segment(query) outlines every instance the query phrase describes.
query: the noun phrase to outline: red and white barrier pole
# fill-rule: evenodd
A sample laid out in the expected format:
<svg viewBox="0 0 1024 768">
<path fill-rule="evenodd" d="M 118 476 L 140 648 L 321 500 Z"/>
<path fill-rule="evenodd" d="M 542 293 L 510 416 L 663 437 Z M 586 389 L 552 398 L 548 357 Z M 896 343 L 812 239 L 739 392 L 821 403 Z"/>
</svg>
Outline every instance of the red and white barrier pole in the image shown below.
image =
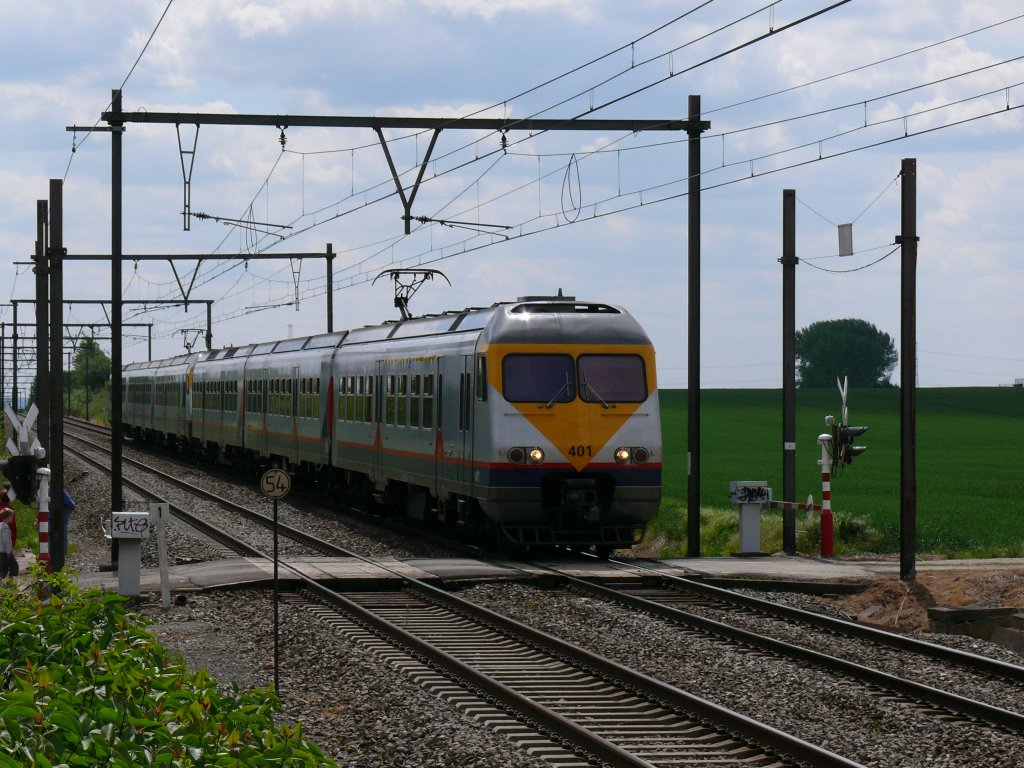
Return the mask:
<svg viewBox="0 0 1024 768">
<path fill-rule="evenodd" d="M 820 548 L 821 557 L 834 557 L 834 523 L 831 508 L 831 493 L 830 489 L 831 475 L 831 452 L 832 434 L 825 433 L 818 436 L 818 441 L 821 446 L 821 456 L 820 465 L 822 469 L 822 496 L 820 530 L 821 541 Z"/>
<path fill-rule="evenodd" d="M 49 548 L 49 498 L 50 470 L 44 467 L 37 470 L 39 481 L 37 498 L 38 502 L 37 522 L 39 545 L 38 561 L 44 563 L 47 573 L 52 572 L 52 563 Z"/>
</svg>

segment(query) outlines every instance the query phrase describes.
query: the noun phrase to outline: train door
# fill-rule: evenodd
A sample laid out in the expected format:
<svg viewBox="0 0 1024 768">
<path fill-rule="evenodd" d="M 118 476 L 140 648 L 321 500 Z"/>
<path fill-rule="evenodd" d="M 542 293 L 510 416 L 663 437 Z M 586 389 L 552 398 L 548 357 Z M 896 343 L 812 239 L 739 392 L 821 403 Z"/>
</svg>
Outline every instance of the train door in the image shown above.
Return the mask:
<svg viewBox="0 0 1024 768">
<path fill-rule="evenodd" d="M 186 404 L 191 401 L 188 392 L 188 380 L 186 376 L 174 376 L 174 405 L 173 410 L 175 421 L 175 428 L 174 435 L 179 436 L 185 434 L 186 414 Z"/>
<path fill-rule="evenodd" d="M 389 396 L 393 398 L 393 391 L 386 388 L 388 379 L 385 369 L 386 361 L 378 360 L 376 364 L 376 369 L 372 410 L 374 431 L 372 480 L 382 486 L 384 471 L 384 445 L 387 439 L 387 431 L 385 402 Z"/>
<path fill-rule="evenodd" d="M 259 452 L 262 457 L 267 457 L 269 454 L 269 437 L 268 422 L 269 400 L 270 395 L 268 370 L 264 368 L 259 372 L 256 385 L 259 392 L 260 405 L 261 407 L 256 419 L 259 431 L 259 436 L 258 440 Z"/>
<path fill-rule="evenodd" d="M 473 366 L 473 357 L 469 355 L 463 355 L 460 375 L 459 394 L 459 429 L 458 438 L 461 443 L 462 460 L 459 464 L 458 481 L 468 484 L 472 484 L 472 471 L 473 447 L 472 440 L 473 394 L 474 390 L 472 378 Z"/>
<path fill-rule="evenodd" d="M 337 397 L 333 372 L 333 367 L 334 355 L 321 361 L 317 392 L 319 404 L 317 414 L 320 420 L 320 435 L 323 448 L 323 462 L 328 466 L 334 466 L 334 442 L 333 437 L 335 428 Z"/>
<path fill-rule="evenodd" d="M 296 365 L 291 368 L 291 379 L 289 385 L 289 398 L 291 405 L 291 416 L 290 420 L 291 428 L 291 454 L 290 461 L 294 464 L 298 464 L 299 460 L 299 432 L 298 415 L 299 411 L 298 404 L 300 393 L 300 388 L 299 369 Z"/>
<path fill-rule="evenodd" d="M 443 488 L 447 482 L 458 486 L 469 485 L 472 480 L 472 437 L 471 433 L 472 409 L 472 355 L 461 355 L 456 357 L 444 358 L 439 363 L 439 380 L 440 422 L 443 454 L 441 475 Z M 468 493 L 466 487 L 446 489 L 462 493 Z"/>
<path fill-rule="evenodd" d="M 193 369 L 189 368 L 186 375 L 185 386 L 185 401 L 184 405 L 185 431 L 186 437 L 190 443 L 193 435 L 193 405 L 194 399 L 193 395 L 194 377 Z"/>
</svg>

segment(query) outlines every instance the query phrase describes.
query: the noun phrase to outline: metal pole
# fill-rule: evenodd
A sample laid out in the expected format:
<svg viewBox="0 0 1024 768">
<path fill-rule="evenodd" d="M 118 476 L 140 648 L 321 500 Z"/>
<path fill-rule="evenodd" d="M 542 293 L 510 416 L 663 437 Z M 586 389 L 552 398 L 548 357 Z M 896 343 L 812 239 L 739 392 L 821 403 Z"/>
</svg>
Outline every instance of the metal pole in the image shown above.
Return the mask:
<svg viewBox="0 0 1024 768">
<path fill-rule="evenodd" d="M 48 374 L 49 364 L 49 298 L 48 227 L 49 208 L 47 200 L 37 200 L 37 235 L 34 267 L 36 296 L 35 309 L 36 335 L 36 402 L 40 413 L 36 423 L 38 443 L 50 454 L 50 378 Z M 59 349 L 62 345 L 61 340 L 56 340 Z"/>
<path fill-rule="evenodd" d="M 901 456 L 900 468 L 901 490 L 900 525 L 900 579 L 906 581 L 914 580 L 916 573 L 916 489 L 916 287 L 917 245 L 919 239 L 916 232 L 916 158 L 904 158 L 902 162 L 901 231 L 898 242 L 901 246 Z"/>
<path fill-rule="evenodd" d="M 278 499 L 274 497 L 273 502 L 273 613 L 274 635 L 274 691 L 280 697 L 279 674 L 280 661 L 279 648 L 279 583 L 278 514 Z"/>
<path fill-rule="evenodd" d="M 6 382 L 5 380 L 6 332 L 6 322 L 0 322 L 0 409 L 2 409 L 4 404 L 3 399 L 3 393 Z"/>
<path fill-rule="evenodd" d="M 18 302 L 12 300 L 13 314 L 12 345 L 12 379 L 11 400 L 12 410 L 19 411 L 18 393 Z"/>
<path fill-rule="evenodd" d="M 795 268 L 797 264 L 795 236 L 796 194 L 794 189 L 784 189 L 783 194 L 783 245 L 781 262 L 783 266 L 783 359 L 782 363 L 783 377 L 783 502 L 794 502 L 796 494 L 796 375 L 795 350 Z M 784 505 L 783 514 L 783 549 L 786 554 L 796 555 L 796 510 Z"/>
<path fill-rule="evenodd" d="M 207 352 L 208 351 L 212 350 L 212 301 L 206 301 L 206 322 L 207 324 L 205 340 Z"/>
<path fill-rule="evenodd" d="M 122 151 L 123 123 L 114 120 L 110 122 L 112 143 L 111 166 L 111 334 L 111 406 L 110 410 L 111 432 L 111 512 L 122 510 L 122 395 L 122 236 Z M 118 88 L 112 91 L 112 110 L 118 115 L 122 108 L 122 94 Z M 111 566 L 118 563 L 118 541 L 116 537 L 111 537 Z"/>
<path fill-rule="evenodd" d="M 50 179 L 50 196 L 49 279 L 50 285 L 50 356 L 49 389 L 50 447 L 48 452 L 50 472 L 51 514 L 53 547 L 51 551 L 53 570 L 60 571 L 65 565 L 67 545 L 67 529 L 63 506 L 64 475 L 63 466 L 63 422 L 64 412 L 63 389 L 63 261 L 63 183 L 61 179 Z"/>
<path fill-rule="evenodd" d="M 148 326 L 148 341 L 147 354 L 148 352 L 147 360 L 151 362 L 152 360 L 152 322 Z"/>
<path fill-rule="evenodd" d="M 89 359 L 93 348 L 89 348 L 84 356 L 85 370 L 85 417 L 88 422 L 90 415 L 90 393 L 91 395 L 89 376 Z M 95 345 L 94 337 L 91 336 L 93 345 Z"/>
<path fill-rule="evenodd" d="M 688 445 L 687 544 L 689 557 L 700 557 L 700 473 L 701 469 L 700 422 L 700 169 L 700 95 L 689 95 L 689 122 L 692 127 L 688 129 L 688 379 Z"/>
<path fill-rule="evenodd" d="M 70 414 L 72 410 L 72 380 L 71 373 L 73 366 L 73 352 L 69 351 L 66 353 L 67 357 L 67 365 L 68 377 L 67 386 L 65 387 L 67 394 L 66 413 Z"/>
<path fill-rule="evenodd" d="M 334 256 L 332 243 L 327 243 L 326 263 L 327 323 L 327 332 L 332 333 L 334 329 L 333 306 L 333 262 Z"/>
</svg>

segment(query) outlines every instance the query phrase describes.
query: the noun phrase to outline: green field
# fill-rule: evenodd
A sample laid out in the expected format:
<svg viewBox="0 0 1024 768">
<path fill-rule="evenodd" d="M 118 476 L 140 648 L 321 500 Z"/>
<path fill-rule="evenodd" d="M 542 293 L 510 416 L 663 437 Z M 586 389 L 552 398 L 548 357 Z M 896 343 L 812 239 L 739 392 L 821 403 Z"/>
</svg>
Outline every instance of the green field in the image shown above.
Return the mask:
<svg viewBox="0 0 1024 768">
<path fill-rule="evenodd" d="M 917 551 L 956 556 L 1024 556 L 1024 388 L 954 388 L 919 390 L 917 416 Z M 869 448 L 832 479 L 832 505 L 837 517 L 837 553 L 868 547 L 874 551 L 899 551 L 900 483 L 900 389 L 859 389 L 849 392 L 850 423 L 871 427 L 857 442 Z M 782 390 L 704 390 L 701 395 L 701 505 L 711 516 L 711 527 L 725 519 L 735 524 L 737 506 L 728 500 L 728 483 L 733 480 L 768 480 L 777 501 L 782 495 Z M 664 449 L 664 502 L 652 530 L 672 538 L 685 530 L 686 500 L 687 401 L 685 389 L 660 391 Z M 823 419 L 827 414 L 840 415 L 840 398 L 837 389 L 797 391 L 797 501 L 805 501 L 810 493 L 821 503 L 820 449 L 816 437 L 827 430 Z M 736 548 L 702 527 L 702 554 L 722 554 Z M 816 525 L 807 523 L 800 514 L 800 526 L 816 537 Z M 867 535 L 859 537 L 844 534 L 867 525 Z M 772 515 L 767 514 L 766 528 L 773 528 Z M 802 551 L 814 547 L 801 541 Z"/>
</svg>

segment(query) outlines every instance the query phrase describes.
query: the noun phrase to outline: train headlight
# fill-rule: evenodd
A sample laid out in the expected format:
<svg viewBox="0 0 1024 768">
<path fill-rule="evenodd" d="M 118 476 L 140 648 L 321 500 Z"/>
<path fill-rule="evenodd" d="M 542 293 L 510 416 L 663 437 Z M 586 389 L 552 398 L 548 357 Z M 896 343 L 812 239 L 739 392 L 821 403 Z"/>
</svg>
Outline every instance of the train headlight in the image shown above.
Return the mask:
<svg viewBox="0 0 1024 768">
<path fill-rule="evenodd" d="M 645 464 L 650 458 L 650 452 L 647 448 L 640 446 L 634 447 L 621 447 L 616 449 L 614 453 L 615 461 L 621 464 Z"/>
<path fill-rule="evenodd" d="M 529 451 L 528 457 L 531 464 L 539 464 L 543 462 L 545 455 L 543 450 L 539 447 L 535 447 Z"/>
<path fill-rule="evenodd" d="M 507 457 L 509 462 L 515 464 L 521 464 L 525 463 L 526 452 L 524 448 L 520 447 L 513 447 L 508 450 Z"/>
</svg>

